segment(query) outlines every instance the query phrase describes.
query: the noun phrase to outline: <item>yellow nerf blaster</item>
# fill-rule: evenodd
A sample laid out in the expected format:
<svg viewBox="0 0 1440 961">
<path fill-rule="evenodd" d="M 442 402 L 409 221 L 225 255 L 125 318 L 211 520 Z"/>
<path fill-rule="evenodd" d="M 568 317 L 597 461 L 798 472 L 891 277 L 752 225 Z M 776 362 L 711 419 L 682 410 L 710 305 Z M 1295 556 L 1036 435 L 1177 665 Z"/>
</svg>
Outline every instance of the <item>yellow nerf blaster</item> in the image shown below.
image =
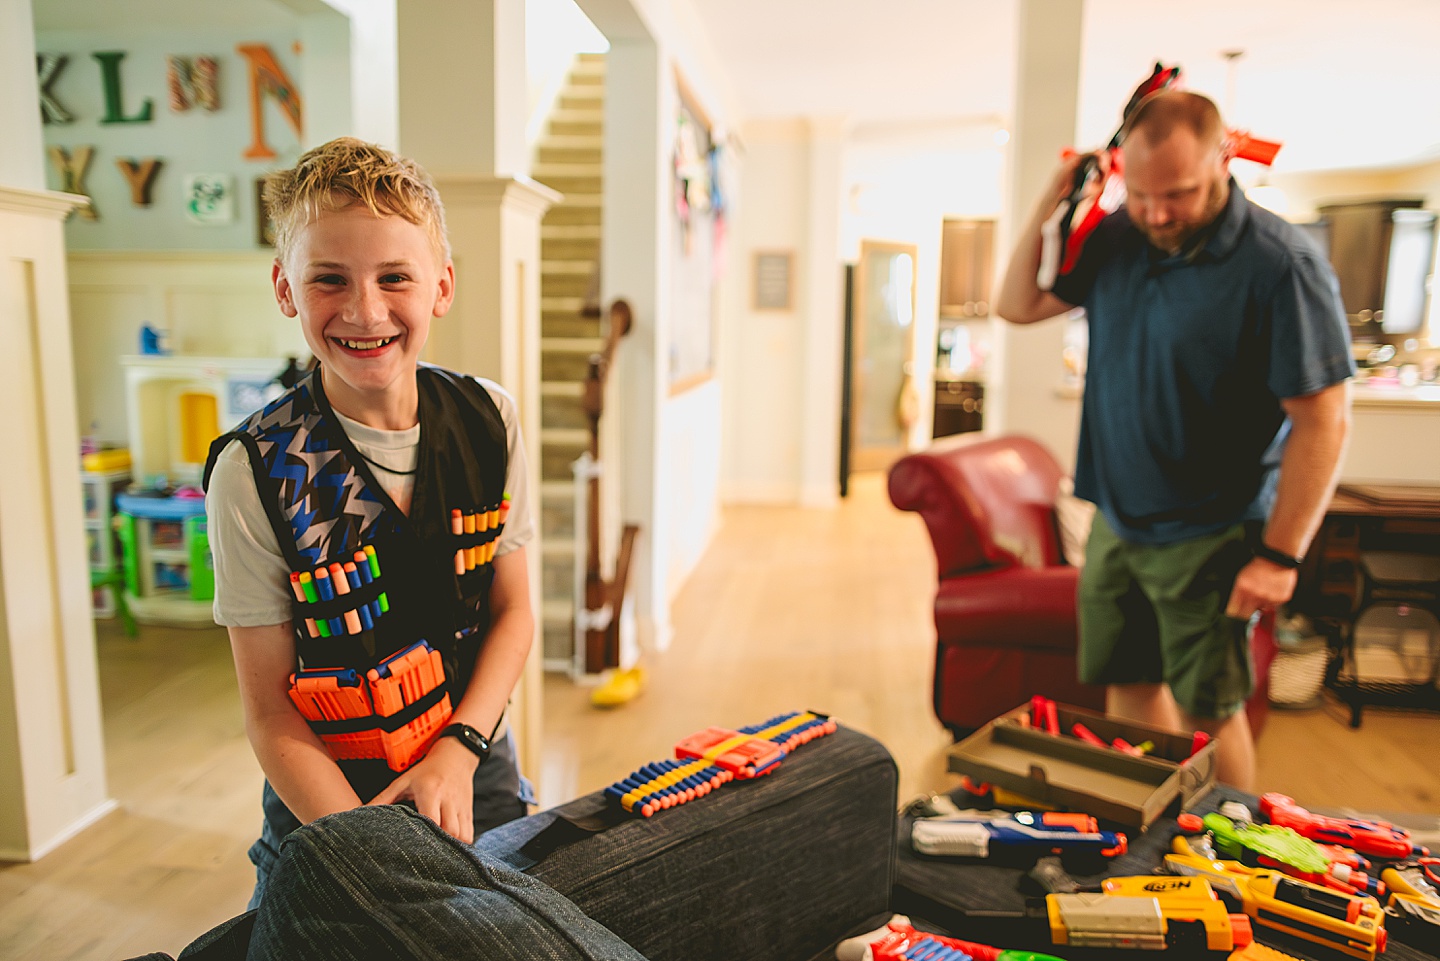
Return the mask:
<svg viewBox="0 0 1440 961">
<path fill-rule="evenodd" d="M 1203 878 L 1139 876 L 1105 879 L 1101 891 L 1046 895 L 1046 901 L 1052 944 L 1090 947 L 1232 951 L 1251 942 L 1250 920 L 1243 915 L 1232 915 Z"/>
<path fill-rule="evenodd" d="M 1165 868 L 1174 874 L 1208 880 L 1217 892 L 1239 905 L 1256 924 L 1369 961 L 1385 949 L 1387 937 L 1383 922 L 1384 915 L 1377 900 L 1367 895 L 1349 895 L 1263 868 L 1251 868 L 1234 861 L 1219 860 L 1196 851 L 1183 836 L 1177 836 L 1172 844 L 1174 853 L 1165 856 Z"/>
</svg>

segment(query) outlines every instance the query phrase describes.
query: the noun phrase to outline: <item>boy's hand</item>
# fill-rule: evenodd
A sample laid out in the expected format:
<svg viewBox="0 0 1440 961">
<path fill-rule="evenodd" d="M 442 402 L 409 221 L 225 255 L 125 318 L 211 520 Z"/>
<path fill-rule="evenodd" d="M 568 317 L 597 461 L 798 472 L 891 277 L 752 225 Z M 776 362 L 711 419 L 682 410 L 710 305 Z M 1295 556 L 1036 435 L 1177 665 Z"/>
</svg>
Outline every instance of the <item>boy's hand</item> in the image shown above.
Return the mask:
<svg viewBox="0 0 1440 961">
<path fill-rule="evenodd" d="M 436 822 L 445 831 L 463 843 L 470 844 L 474 839 L 473 810 L 473 777 L 480 760 L 474 753 L 453 738 L 440 738 L 431 747 L 425 757 L 400 775 L 367 804 L 372 805 L 390 804 L 402 799 L 412 799 L 418 812 Z"/>
</svg>

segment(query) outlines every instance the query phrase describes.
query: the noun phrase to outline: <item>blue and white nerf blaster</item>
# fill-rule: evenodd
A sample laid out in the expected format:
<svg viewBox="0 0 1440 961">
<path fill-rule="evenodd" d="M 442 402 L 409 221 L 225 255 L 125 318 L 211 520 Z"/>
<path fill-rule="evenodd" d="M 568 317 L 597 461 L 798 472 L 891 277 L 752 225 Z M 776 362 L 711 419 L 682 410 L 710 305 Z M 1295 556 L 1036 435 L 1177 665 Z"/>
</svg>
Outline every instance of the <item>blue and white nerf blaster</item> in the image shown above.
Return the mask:
<svg viewBox="0 0 1440 961">
<path fill-rule="evenodd" d="M 1094 818 L 1084 814 L 1053 812 L 1048 813 L 957 810 L 951 813 L 915 819 L 912 830 L 912 848 L 924 855 L 988 858 L 1000 853 L 1022 856 L 1056 853 L 1064 855 L 1096 855 L 1111 859 L 1127 852 L 1127 839 L 1124 833 L 1100 831 Z"/>
</svg>

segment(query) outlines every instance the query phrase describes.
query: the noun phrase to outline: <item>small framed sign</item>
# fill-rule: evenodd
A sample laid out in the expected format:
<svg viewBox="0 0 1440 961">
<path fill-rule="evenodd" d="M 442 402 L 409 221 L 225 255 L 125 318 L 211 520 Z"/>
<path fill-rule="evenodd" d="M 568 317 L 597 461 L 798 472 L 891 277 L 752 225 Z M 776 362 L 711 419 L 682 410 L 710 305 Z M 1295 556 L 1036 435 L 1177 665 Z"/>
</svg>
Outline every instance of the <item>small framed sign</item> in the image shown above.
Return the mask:
<svg viewBox="0 0 1440 961">
<path fill-rule="evenodd" d="M 753 277 L 754 299 L 754 310 L 790 311 L 793 306 L 793 253 L 788 251 L 755 252 Z"/>
</svg>

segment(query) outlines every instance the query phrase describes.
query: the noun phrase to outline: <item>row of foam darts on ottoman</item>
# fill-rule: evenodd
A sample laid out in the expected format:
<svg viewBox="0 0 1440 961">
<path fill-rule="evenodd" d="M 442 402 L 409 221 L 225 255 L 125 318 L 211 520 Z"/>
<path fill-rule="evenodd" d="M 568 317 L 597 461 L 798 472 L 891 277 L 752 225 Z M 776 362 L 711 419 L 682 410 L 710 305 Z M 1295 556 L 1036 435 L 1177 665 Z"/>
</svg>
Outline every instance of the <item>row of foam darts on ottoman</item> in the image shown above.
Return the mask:
<svg viewBox="0 0 1440 961">
<path fill-rule="evenodd" d="M 733 730 L 711 726 L 676 743 L 675 757 L 648 764 L 605 789 L 605 796 L 626 811 L 641 817 L 649 817 L 658 811 L 701 797 L 731 780 L 756 778 L 772 772 L 792 750 L 818 737 L 833 733 L 838 727 L 828 716 L 809 712 L 795 712 L 771 718 L 760 724 Z"/>
</svg>

